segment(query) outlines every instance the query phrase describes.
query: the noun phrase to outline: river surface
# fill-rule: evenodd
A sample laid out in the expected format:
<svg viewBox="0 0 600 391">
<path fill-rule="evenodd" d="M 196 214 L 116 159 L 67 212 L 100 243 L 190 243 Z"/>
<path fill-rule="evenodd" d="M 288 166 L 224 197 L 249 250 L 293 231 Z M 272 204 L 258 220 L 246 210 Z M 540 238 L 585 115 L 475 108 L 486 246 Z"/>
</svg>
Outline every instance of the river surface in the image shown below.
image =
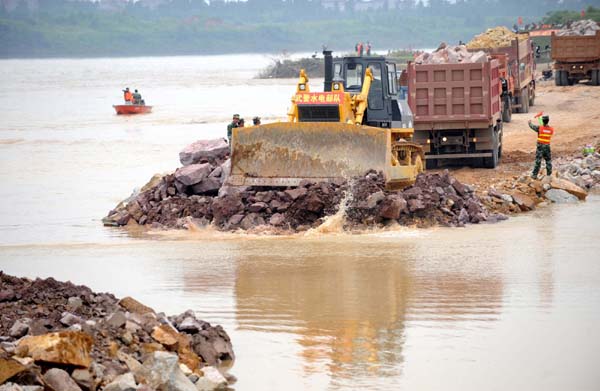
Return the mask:
<svg viewBox="0 0 600 391">
<path fill-rule="evenodd" d="M 0 67 L 0 270 L 19 276 L 56 278 L 90 286 L 93 290 L 132 296 L 170 315 L 192 308 L 203 319 L 223 326 L 232 338 L 237 359 L 231 371 L 238 379 L 236 390 L 599 390 L 600 380 L 600 196 L 592 196 L 583 204 L 544 208 L 496 225 L 469 226 L 463 229 L 393 229 L 350 235 L 339 232 L 273 237 L 218 233 L 210 230 L 188 233 L 138 233 L 102 227 L 100 218 L 154 174 L 178 167 L 178 151 L 197 139 L 225 136 L 225 125 L 234 111 L 249 120 L 258 114 L 269 122 L 285 116 L 295 80 L 257 80 L 252 78 L 271 58 L 258 55 L 109 59 L 1 60 Z M 139 88 L 147 103 L 155 106 L 152 114 L 128 117 L 116 116 L 111 106 L 122 99 L 121 88 Z"/>
</svg>

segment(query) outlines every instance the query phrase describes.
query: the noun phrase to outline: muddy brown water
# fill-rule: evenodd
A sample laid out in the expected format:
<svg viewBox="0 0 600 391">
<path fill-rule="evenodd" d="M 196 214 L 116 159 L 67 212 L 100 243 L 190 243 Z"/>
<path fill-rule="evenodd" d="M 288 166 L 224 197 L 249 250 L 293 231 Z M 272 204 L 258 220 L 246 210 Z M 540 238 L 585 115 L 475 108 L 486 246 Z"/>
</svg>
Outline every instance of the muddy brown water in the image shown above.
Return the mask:
<svg viewBox="0 0 600 391">
<path fill-rule="evenodd" d="M 121 296 L 130 295 L 170 315 L 192 309 L 209 322 L 223 325 L 232 338 L 238 360 L 230 371 L 238 378 L 236 390 L 406 389 L 411 390 L 597 390 L 600 379 L 597 367 L 600 357 L 600 196 L 594 194 L 585 203 L 543 208 L 496 225 L 469 226 L 463 229 L 427 229 L 395 228 L 352 235 L 341 233 L 339 220 L 331 219 L 319 230 L 288 237 L 228 234 L 205 230 L 161 233 L 129 232 L 101 227 L 100 218 L 135 186 L 139 186 L 155 172 L 175 168 L 179 149 L 202 136 L 223 136 L 231 105 L 225 109 L 216 107 L 235 91 L 245 97 L 236 109 L 247 117 L 267 112 L 274 118 L 286 113 L 276 96 L 289 97 L 295 81 L 258 81 L 249 79 L 265 60 L 256 56 L 218 56 L 202 58 L 0 61 L 0 115 L 0 237 L 0 269 L 13 275 L 68 280 Z M 131 69 L 149 69 L 148 79 L 136 79 L 136 86 L 158 84 L 147 90 L 163 90 L 165 95 L 145 96 L 157 112 L 139 119 L 115 117 L 109 105 L 120 97 L 119 89 L 137 76 Z M 13 87 L 24 86 L 42 106 L 36 109 L 19 106 Z M 225 72 L 217 66 L 232 65 L 223 86 L 197 78 L 199 69 L 215 77 Z M 259 112 L 252 96 L 264 93 L 266 107 Z M 73 100 L 84 102 L 76 115 L 65 109 Z M 169 102 L 177 94 L 185 98 L 179 106 Z M 204 96 L 213 89 L 215 104 Z M 122 67 L 128 74 L 114 72 Z"/>
</svg>

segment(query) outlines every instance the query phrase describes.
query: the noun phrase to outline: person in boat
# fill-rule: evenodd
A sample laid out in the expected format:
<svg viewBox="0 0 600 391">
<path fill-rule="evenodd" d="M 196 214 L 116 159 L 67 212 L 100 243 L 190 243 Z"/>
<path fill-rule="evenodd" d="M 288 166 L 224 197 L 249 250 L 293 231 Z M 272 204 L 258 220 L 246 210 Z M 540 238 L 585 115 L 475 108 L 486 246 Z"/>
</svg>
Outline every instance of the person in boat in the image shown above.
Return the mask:
<svg viewBox="0 0 600 391">
<path fill-rule="evenodd" d="M 256 126 L 261 125 L 261 118 L 257 116 L 253 118 L 253 125 Z"/>
<path fill-rule="evenodd" d="M 244 118 L 240 118 L 239 122 L 238 123 L 238 127 L 245 127 L 245 122 Z"/>
<path fill-rule="evenodd" d="M 133 99 L 131 91 L 130 92 L 129 87 L 127 87 L 124 91 L 123 89 L 124 95 L 124 99 L 126 104 L 131 104 Z"/>
<path fill-rule="evenodd" d="M 133 104 L 138 104 L 136 105 L 142 104 L 142 97 L 140 93 L 139 93 L 137 89 L 136 88 L 133 94 Z"/>
</svg>

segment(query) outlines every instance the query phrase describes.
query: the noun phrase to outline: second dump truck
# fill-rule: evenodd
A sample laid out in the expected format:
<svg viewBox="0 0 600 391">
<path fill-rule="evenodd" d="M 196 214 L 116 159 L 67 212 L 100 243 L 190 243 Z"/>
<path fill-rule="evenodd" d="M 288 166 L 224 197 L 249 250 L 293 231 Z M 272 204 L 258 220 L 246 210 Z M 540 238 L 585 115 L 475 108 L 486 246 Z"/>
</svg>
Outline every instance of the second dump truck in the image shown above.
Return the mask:
<svg viewBox="0 0 600 391">
<path fill-rule="evenodd" d="M 529 107 L 534 105 L 535 101 L 535 71 L 536 67 L 534 57 L 534 53 L 531 39 L 516 38 L 510 41 L 510 45 L 489 47 L 480 47 L 470 46 L 469 50 L 474 51 L 482 50 L 499 61 L 501 71 L 500 72 L 502 87 L 502 101 L 503 105 L 502 116 L 504 122 L 511 122 L 512 112 L 528 113 Z"/>
<path fill-rule="evenodd" d="M 501 93 L 500 68 L 498 60 L 488 58 L 485 62 L 467 63 L 418 64 L 412 62 L 408 63 L 408 102 L 413 114 L 414 130 L 414 140 L 424 148 L 427 168 L 436 168 L 439 162 L 460 159 L 468 159 L 471 164 L 491 168 L 496 167 L 501 157 L 502 151 Z"/>
</svg>

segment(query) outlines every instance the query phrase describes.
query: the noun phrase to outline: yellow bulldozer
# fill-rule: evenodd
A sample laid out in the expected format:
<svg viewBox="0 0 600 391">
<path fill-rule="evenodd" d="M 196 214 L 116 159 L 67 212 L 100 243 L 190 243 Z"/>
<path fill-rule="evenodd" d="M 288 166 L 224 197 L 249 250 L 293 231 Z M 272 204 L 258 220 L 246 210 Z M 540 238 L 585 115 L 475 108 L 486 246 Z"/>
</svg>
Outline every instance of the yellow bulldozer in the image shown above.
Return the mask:
<svg viewBox="0 0 600 391">
<path fill-rule="evenodd" d="M 298 186 L 302 180 L 325 181 L 363 175 L 369 170 L 382 171 L 389 189 L 401 188 L 414 183 L 416 177 L 424 168 L 424 155 L 421 147 L 411 142 L 413 135 L 412 114 L 407 104 L 398 99 L 398 89 L 395 64 L 386 61 L 384 57 L 348 56 L 334 59 L 330 50 L 323 51 L 325 66 L 324 92 L 311 92 L 306 72 L 302 69 L 288 114 L 288 121 L 233 129 L 232 136 L 231 170 L 228 184 L 240 186 Z"/>
</svg>

